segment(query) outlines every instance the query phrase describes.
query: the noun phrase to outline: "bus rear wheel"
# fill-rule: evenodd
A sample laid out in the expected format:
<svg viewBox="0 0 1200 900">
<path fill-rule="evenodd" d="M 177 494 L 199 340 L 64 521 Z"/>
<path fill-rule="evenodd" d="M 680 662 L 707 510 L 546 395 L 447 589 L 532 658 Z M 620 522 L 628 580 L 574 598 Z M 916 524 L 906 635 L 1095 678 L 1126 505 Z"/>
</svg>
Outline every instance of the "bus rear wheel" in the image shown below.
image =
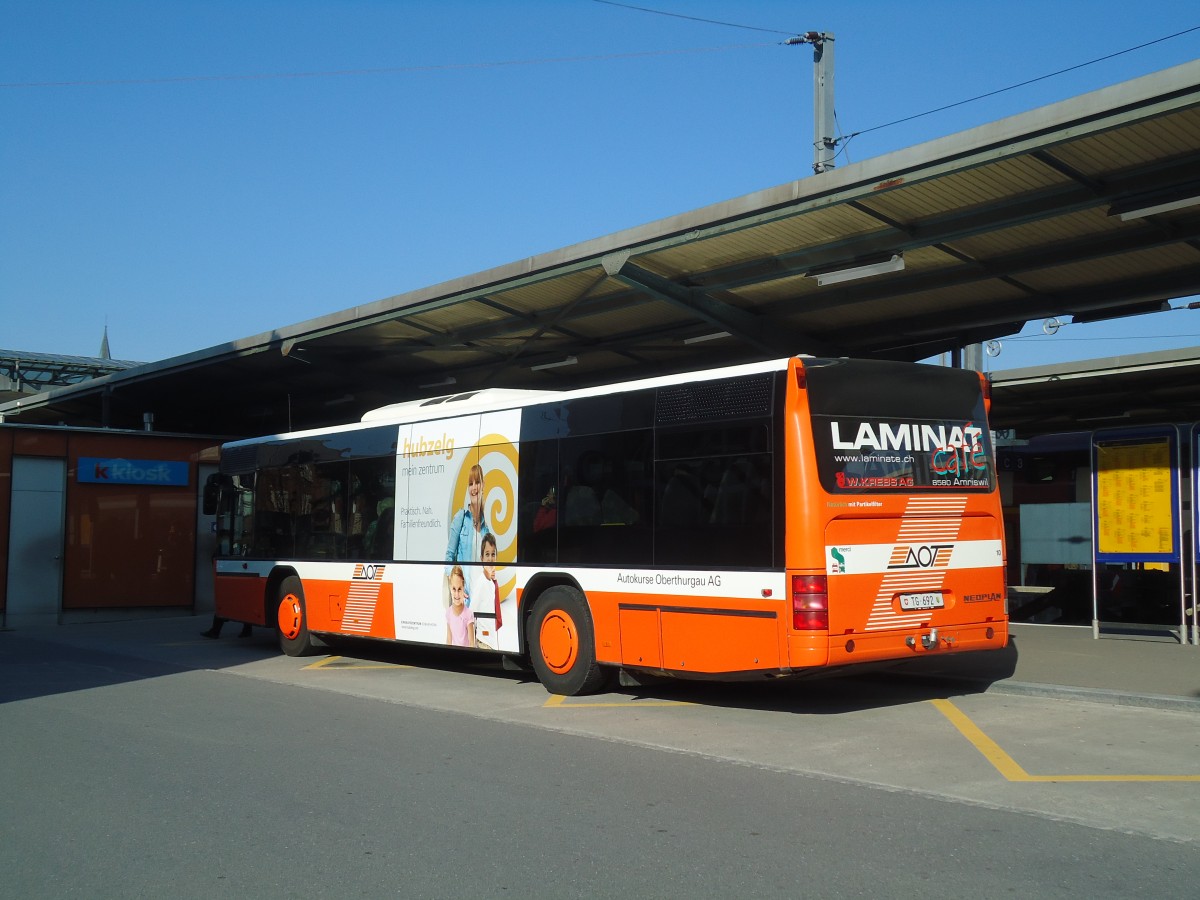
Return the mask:
<svg viewBox="0 0 1200 900">
<path fill-rule="evenodd" d="M 529 624 L 530 660 L 539 679 L 549 693 L 573 696 L 595 693 L 608 681 L 608 672 L 596 661 L 594 628 L 586 600 L 579 590 L 565 586 L 547 588 L 534 605 Z"/>
<path fill-rule="evenodd" d="M 310 655 L 316 651 L 314 640 L 309 632 L 302 583 L 298 576 L 287 576 L 280 585 L 277 596 L 276 617 L 277 630 L 281 649 L 286 655 L 296 657 Z"/>
</svg>

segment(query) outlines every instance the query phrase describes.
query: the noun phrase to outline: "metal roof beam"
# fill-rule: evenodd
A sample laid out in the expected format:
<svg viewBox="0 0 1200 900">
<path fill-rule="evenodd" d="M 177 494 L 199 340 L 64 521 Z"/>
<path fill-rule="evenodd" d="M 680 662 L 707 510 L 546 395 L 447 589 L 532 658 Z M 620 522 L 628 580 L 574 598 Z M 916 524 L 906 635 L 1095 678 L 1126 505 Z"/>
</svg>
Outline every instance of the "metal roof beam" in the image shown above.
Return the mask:
<svg viewBox="0 0 1200 900">
<path fill-rule="evenodd" d="M 1076 185 L 1005 203 L 933 217 L 898 228 L 890 225 L 866 235 L 831 242 L 743 265 L 707 272 L 701 281 L 708 290 L 721 289 L 731 290 L 781 278 L 802 275 L 812 269 L 830 266 L 866 256 L 912 250 L 947 243 L 993 231 L 1093 208 L 1101 203 L 1088 191 Z"/>
<path fill-rule="evenodd" d="M 1014 333 L 1013 325 L 1018 331 L 1026 321 L 1056 315 L 1075 314 L 1115 306 L 1174 297 L 1190 296 L 1200 292 L 1200 265 L 1183 273 L 1168 273 L 1155 278 L 1139 278 L 1071 291 L 1039 295 L 1028 302 L 1012 303 L 991 315 L 982 315 L 977 307 L 969 306 L 956 310 L 942 310 L 935 319 L 920 315 L 893 320 L 888 334 L 875 341 L 865 341 L 853 331 L 832 331 L 824 337 L 832 342 L 842 340 L 859 349 L 877 350 L 881 348 L 905 345 L 892 340 L 892 334 L 920 339 L 943 332 L 958 334 L 972 333 L 972 341 L 985 340 Z"/>
<path fill-rule="evenodd" d="M 708 290 L 729 290 L 802 274 L 810 270 L 877 253 L 907 251 L 945 244 L 991 232 L 1076 213 L 1117 202 L 1126 197 L 1192 180 L 1200 164 L 1200 152 L 1159 165 L 1108 179 L 1106 193 L 1096 193 L 1096 180 L 1073 178 L 1070 183 L 1031 195 L 1024 195 L 1002 203 L 994 203 L 905 223 L 896 221 L 871 209 L 867 200 L 849 201 L 857 211 L 885 224 L 885 228 L 866 235 L 827 243 L 722 269 L 713 269 L 694 279 Z"/>
<path fill-rule="evenodd" d="M 511 363 L 520 358 L 524 351 L 548 331 L 554 330 L 577 341 L 582 341 L 584 337 L 567 329 L 561 324 L 570 318 L 577 308 L 584 304 L 609 277 L 606 271 L 595 279 L 581 292 L 553 313 L 544 323 L 536 325 L 534 332 L 509 354 L 505 362 Z M 618 352 L 635 362 L 645 362 L 642 359 L 622 348 Z M 516 312 L 509 310 L 510 315 L 518 316 Z M 493 328 L 492 334 L 496 334 Z"/>
<path fill-rule="evenodd" d="M 1033 150 L 1028 156 L 1052 170 L 1091 190 L 1096 196 L 1101 197 L 1106 196 L 1107 188 L 1105 182 L 1091 177 L 1060 159 L 1049 150 Z"/>
<path fill-rule="evenodd" d="M 717 300 L 700 289 L 684 287 L 629 262 L 626 254 L 623 259 L 613 262 L 606 258 L 605 266 L 611 277 L 685 310 L 704 321 L 765 353 L 773 355 L 788 355 L 791 351 L 781 343 L 778 330 L 770 321 Z"/>
<path fill-rule="evenodd" d="M 1178 227 L 1171 231 L 1151 225 L 1139 228 L 1134 234 L 1127 230 L 1098 237 L 1087 237 L 1041 247 L 1034 251 L 977 261 L 959 253 L 950 253 L 962 263 L 952 268 L 895 276 L 885 284 L 865 284 L 811 294 L 802 300 L 805 313 L 823 309 L 842 308 L 848 305 L 902 297 L 931 290 L 966 286 L 989 280 L 1001 280 L 1033 297 L 1038 297 L 1039 293 L 1016 279 L 1018 275 L 1043 269 L 1098 260 L 1115 254 L 1156 249 L 1200 238 L 1200 222 L 1186 228 Z M 795 306 L 796 300 L 789 300 L 772 303 L 768 311 Z"/>
</svg>

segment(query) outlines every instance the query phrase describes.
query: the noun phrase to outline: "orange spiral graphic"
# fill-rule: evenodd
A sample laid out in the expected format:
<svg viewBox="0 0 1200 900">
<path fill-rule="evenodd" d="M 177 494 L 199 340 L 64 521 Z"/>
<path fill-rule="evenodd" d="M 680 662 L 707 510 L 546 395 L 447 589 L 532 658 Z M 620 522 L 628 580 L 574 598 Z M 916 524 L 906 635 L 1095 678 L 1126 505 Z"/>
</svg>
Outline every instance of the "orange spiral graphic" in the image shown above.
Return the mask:
<svg viewBox="0 0 1200 900">
<path fill-rule="evenodd" d="M 459 498 L 466 496 L 471 466 L 478 463 L 483 470 L 483 513 L 490 531 L 496 537 L 498 565 L 515 562 L 517 549 L 517 491 L 519 455 L 517 447 L 509 438 L 499 434 L 490 434 L 480 438 L 469 450 L 457 476 L 452 497 Z M 516 583 L 515 573 L 499 572 L 498 577 L 502 596 L 506 596 Z"/>
</svg>

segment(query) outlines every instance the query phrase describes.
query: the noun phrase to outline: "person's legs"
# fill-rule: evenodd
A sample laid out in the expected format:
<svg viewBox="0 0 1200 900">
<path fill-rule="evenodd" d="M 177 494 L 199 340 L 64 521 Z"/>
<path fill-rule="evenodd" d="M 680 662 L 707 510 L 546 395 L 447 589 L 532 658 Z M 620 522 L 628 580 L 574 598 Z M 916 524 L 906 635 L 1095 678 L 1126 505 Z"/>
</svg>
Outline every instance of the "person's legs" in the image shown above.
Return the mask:
<svg viewBox="0 0 1200 900">
<path fill-rule="evenodd" d="M 226 620 L 214 615 L 212 624 L 208 630 L 201 632 L 201 636 L 211 639 L 218 639 L 223 626 Z"/>
</svg>

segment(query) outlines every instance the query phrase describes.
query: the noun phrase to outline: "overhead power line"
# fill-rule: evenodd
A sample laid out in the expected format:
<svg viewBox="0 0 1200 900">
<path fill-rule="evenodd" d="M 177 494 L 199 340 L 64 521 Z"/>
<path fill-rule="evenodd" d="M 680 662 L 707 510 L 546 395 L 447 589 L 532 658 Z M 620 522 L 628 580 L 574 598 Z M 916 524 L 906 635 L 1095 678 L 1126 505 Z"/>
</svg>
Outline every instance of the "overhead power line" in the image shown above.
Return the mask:
<svg viewBox="0 0 1200 900">
<path fill-rule="evenodd" d="M 836 156 L 845 154 L 847 142 L 855 137 L 975 102 L 1130 53 L 1200 30 L 1200 26 L 1194 26 L 1175 33 L 1018 83 L 926 111 L 837 137 L 835 142 L 842 145 Z M 608 0 L 592 0 L 597 3 L 641 12 L 728 27 L 779 34 L 796 35 L 801 32 L 765 28 L 704 18 Z M 795 40 L 786 43 L 802 43 Z"/>
<path fill-rule="evenodd" d="M 636 11 L 727 27 L 777 34 L 793 35 L 797 32 L 765 28 L 704 18 L 617 2 L 613 0 L 594 0 L 594 2 Z"/>
<path fill-rule="evenodd" d="M 593 62 L 763 48 L 787 42 L 769 42 L 705 47 L 500 61 L 294 72 L 149 77 L 122 79 L 86 79 L 53 81 L 0 83 L 0 89 L 19 89 L 170 84 L 366 76 L 494 69 L 512 67 L 584 62 Z M 837 137 L 835 142 L 841 146 L 836 156 L 845 155 L 848 144 L 853 138 L 982 100 L 1171 40 L 1200 30 L 1198 25 L 1084 62 L 998 89 Z M 606 0 L 592 0 L 597 3 L 625 9 L 727 27 L 792 36 L 794 32 L 715 20 Z"/>
<path fill-rule="evenodd" d="M 915 114 L 855 132 L 838 139 L 845 142 L 857 136 L 921 118 L 994 96 L 1108 60 L 1170 40 L 1200 30 L 1200 26 L 1195 26 L 1188 29 L 1109 54 L 1012 85 L 949 104 L 924 112 Z"/>
</svg>

